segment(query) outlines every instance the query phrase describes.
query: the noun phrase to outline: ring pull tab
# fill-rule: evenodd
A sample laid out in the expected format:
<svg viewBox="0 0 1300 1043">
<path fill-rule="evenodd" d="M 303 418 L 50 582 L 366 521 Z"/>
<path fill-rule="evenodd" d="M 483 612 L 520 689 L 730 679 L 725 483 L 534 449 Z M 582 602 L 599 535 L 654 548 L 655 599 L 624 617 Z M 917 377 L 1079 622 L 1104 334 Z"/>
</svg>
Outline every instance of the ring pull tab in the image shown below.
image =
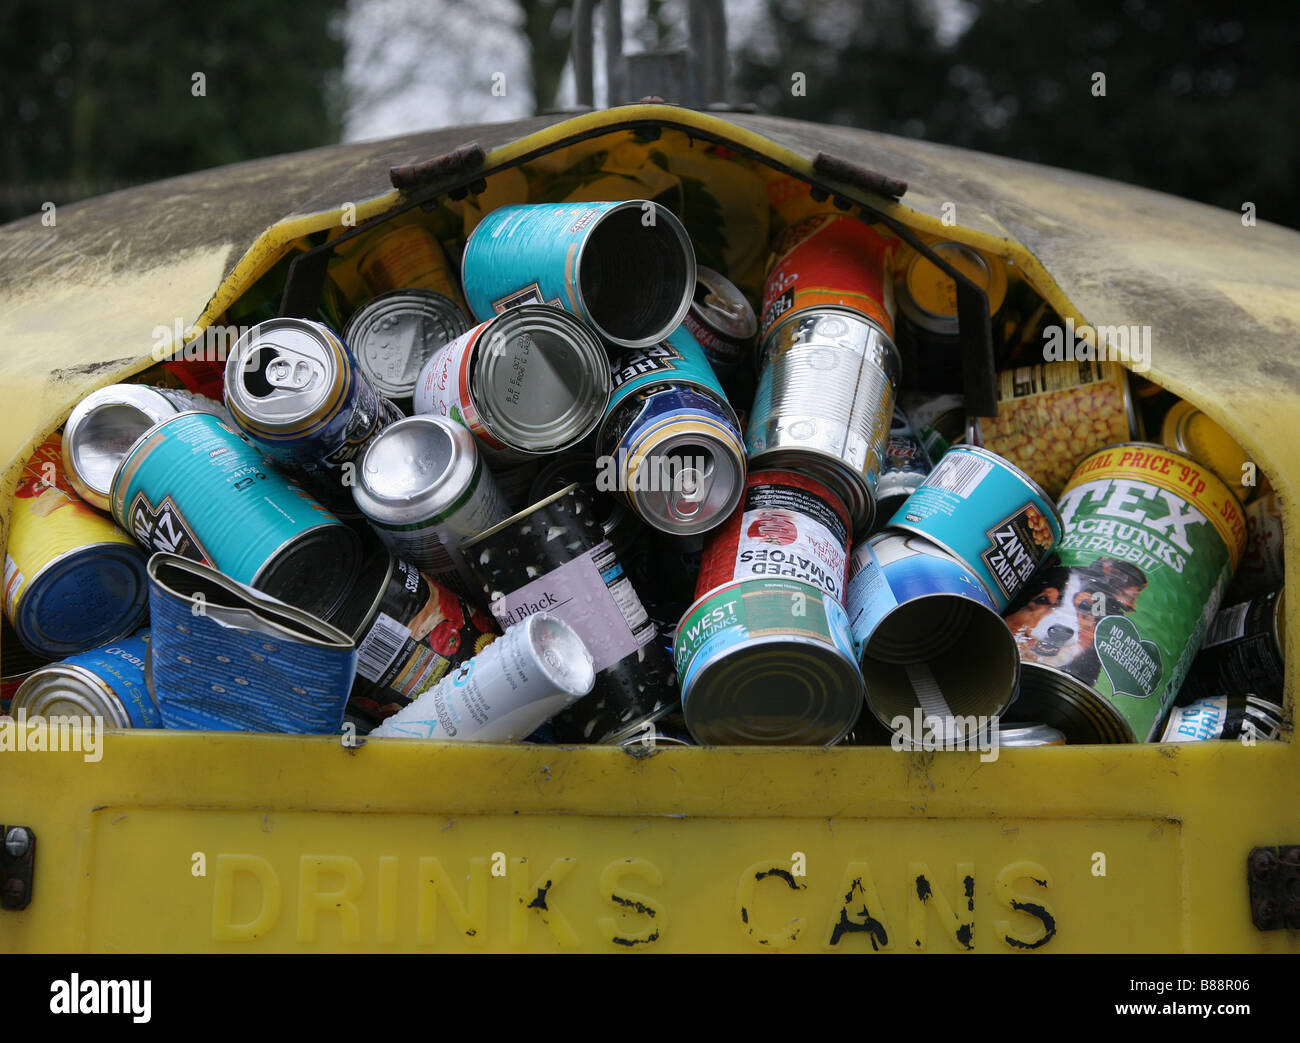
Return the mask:
<svg viewBox="0 0 1300 1043">
<path fill-rule="evenodd" d="M 745 316 L 745 307 L 743 303 L 729 300 L 724 296 L 714 291 L 710 291 L 705 297 L 703 302 L 705 306 L 735 321 L 739 321 Z"/>
<path fill-rule="evenodd" d="M 669 512 L 675 518 L 684 521 L 692 520 L 701 510 L 713 481 L 715 472 L 715 463 L 711 459 L 702 469 L 694 466 L 683 467 L 675 473 L 668 499 Z"/>
</svg>

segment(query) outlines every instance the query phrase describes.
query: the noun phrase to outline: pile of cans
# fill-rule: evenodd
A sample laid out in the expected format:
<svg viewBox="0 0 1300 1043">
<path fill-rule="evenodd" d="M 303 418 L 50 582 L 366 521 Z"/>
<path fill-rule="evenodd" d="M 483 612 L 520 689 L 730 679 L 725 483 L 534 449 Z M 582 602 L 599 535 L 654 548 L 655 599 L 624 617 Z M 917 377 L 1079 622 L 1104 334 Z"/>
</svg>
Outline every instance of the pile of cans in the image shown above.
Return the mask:
<svg viewBox="0 0 1300 1043">
<path fill-rule="evenodd" d="M 448 740 L 697 744 L 921 744 L 925 730 L 961 744 L 1002 725 L 1008 745 L 1177 740 L 1281 733 L 1281 515 L 1274 493 L 1241 484 L 1243 453 L 1204 415 L 1112 362 L 1043 363 L 1040 333 L 1055 318 L 1005 261 L 954 241 L 928 247 L 986 289 L 1002 369 L 998 417 L 967 417 L 960 396 L 961 350 L 953 281 L 887 230 L 829 206 L 787 224 L 774 241 L 760 301 L 696 260 L 690 228 L 653 200 L 511 205 L 487 213 L 463 242 L 458 274 L 431 229 L 415 222 L 373 231 L 357 266 L 365 297 L 340 324 L 273 316 L 247 329 L 220 363 L 175 361 L 87 396 L 31 459 L 17 495 L 5 569 L 5 692 L 12 714 L 91 713 L 122 727 L 190 727 L 156 679 L 187 663 L 183 641 L 149 633 L 150 554 L 180 555 L 333 628 L 353 644 L 353 687 L 328 730 Z M 259 690 L 259 662 L 310 653 L 311 640 L 259 601 L 227 610 L 222 624 L 267 637 L 260 651 L 186 690 L 214 690 L 211 723 L 242 685 L 266 708 L 262 730 L 293 730 L 276 718 L 276 692 Z M 207 613 L 202 593 L 187 592 L 185 605 Z M 1162 425 L 1159 442 L 1145 441 L 1143 422 Z"/>
</svg>

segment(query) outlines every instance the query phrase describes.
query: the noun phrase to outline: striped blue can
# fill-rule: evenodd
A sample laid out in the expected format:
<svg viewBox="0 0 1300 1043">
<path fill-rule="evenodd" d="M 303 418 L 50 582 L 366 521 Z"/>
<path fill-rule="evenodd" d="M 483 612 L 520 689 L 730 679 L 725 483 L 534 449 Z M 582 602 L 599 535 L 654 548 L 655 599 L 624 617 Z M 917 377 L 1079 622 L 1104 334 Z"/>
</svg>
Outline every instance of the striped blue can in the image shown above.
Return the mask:
<svg viewBox="0 0 1300 1043">
<path fill-rule="evenodd" d="M 86 716 L 103 718 L 107 727 L 142 728 L 162 728 L 162 718 L 146 684 L 145 671 L 149 653 L 149 630 L 145 628 L 130 636 L 33 671 L 15 693 L 11 709 L 14 714 L 23 709 L 28 716 Z"/>
<path fill-rule="evenodd" d="M 703 388 L 722 402 L 727 402 L 727 397 L 702 347 L 691 331 L 684 325 L 677 328 L 658 344 L 645 348 L 611 352 L 611 394 L 606 416 L 610 415 L 634 392 L 653 385 L 668 384 L 679 387 Z"/>
</svg>

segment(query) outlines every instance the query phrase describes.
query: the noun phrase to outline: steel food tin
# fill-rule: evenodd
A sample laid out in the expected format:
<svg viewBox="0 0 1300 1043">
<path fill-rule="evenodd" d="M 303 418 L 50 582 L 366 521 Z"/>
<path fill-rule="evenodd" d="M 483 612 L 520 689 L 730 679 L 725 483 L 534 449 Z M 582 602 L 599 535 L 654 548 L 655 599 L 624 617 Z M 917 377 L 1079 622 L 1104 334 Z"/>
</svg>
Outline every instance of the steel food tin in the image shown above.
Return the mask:
<svg viewBox="0 0 1300 1043">
<path fill-rule="evenodd" d="M 318 616 L 327 616 L 346 594 L 359 563 L 358 536 L 304 491 L 266 465 L 261 455 L 216 418 L 204 413 L 183 413 L 152 426 L 121 461 L 111 485 L 113 517 L 150 551 L 167 551 L 212 566 L 233 579 Z"/>
<path fill-rule="evenodd" d="M 429 230 L 419 225 L 405 225 L 383 235 L 362 256 L 358 266 L 359 274 L 370 292 L 377 295 L 399 290 L 420 289 L 430 291 L 448 299 L 459 308 L 463 302 L 455 275 L 448 263 L 441 245 Z"/>
<path fill-rule="evenodd" d="M 1254 490 L 1254 484 L 1245 484 L 1250 458 L 1246 451 L 1218 424 L 1207 415 L 1187 402 L 1180 400 L 1173 405 L 1164 417 L 1160 439 L 1165 445 L 1183 452 L 1202 463 L 1224 481 L 1240 501 L 1247 500 Z"/>
<path fill-rule="evenodd" d="M 877 508 L 877 522 L 882 522 L 892 516 L 905 500 L 918 488 L 934 467 L 924 443 L 914 429 L 907 415 L 900 406 L 895 405 L 876 492 Z"/>
<path fill-rule="evenodd" d="M 717 272 L 700 264 L 697 268 L 696 286 L 690 308 L 683 321 L 683 325 L 699 343 L 710 365 L 718 376 L 726 377 L 740 370 L 757 333 L 758 325 L 754 310 L 739 289 Z"/>
<path fill-rule="evenodd" d="M 867 532 L 874 518 L 876 487 L 889 431 L 900 364 L 897 351 L 879 326 L 846 309 L 803 309 L 778 325 L 764 341 L 765 362 L 749 417 L 745 441 L 751 466 L 797 470 L 815 477 L 836 491 L 849 508 L 856 532 Z"/>
<path fill-rule="evenodd" d="M 414 412 L 449 417 L 467 427 L 496 460 L 515 462 L 574 446 L 595 429 L 607 407 L 609 396 L 609 361 L 605 348 L 591 330 L 568 313 L 545 305 L 523 305 L 483 322 L 439 349 L 423 368 L 414 393 Z"/>
<path fill-rule="evenodd" d="M 592 696 L 553 719 L 555 733 L 562 742 L 614 742 L 674 709 L 678 702 L 671 661 L 657 641 L 657 630 L 611 546 L 589 500 L 575 483 L 461 545 L 499 624 L 506 631 L 537 612 L 551 612 L 572 626 L 594 658 L 596 678 Z"/>
<path fill-rule="evenodd" d="M 790 579 L 758 578 L 733 581 L 698 598 L 680 621 L 673 651 L 681 685 L 683 713 L 692 737 L 700 744 L 832 745 L 848 735 L 863 708 L 864 686 L 854 655 L 847 616 L 839 601 L 812 585 Z"/>
<path fill-rule="evenodd" d="M 56 433 L 45 440 L 23 467 L 14 496 L 9 535 L 4 561 L 4 610 L 22 644 L 34 654 L 53 659 L 88 650 L 131 633 L 141 625 L 147 611 L 146 557 L 128 534 L 81 500 L 74 492 L 62 467 L 61 439 Z"/>
<path fill-rule="evenodd" d="M 471 324 L 455 301 L 443 294 L 419 289 L 406 289 L 383 294 L 366 303 L 354 314 L 347 327 L 344 338 L 366 379 L 378 394 L 396 404 L 411 400 L 419 376 L 425 364 L 440 347 L 466 332 Z"/>
<path fill-rule="evenodd" d="M 921 485 L 890 518 L 886 528 L 910 532 L 932 542 L 958 559 L 980 579 L 1000 612 L 1004 612 L 1061 539 L 1062 521 L 1055 504 L 1031 478 L 1002 458 L 983 448 L 957 445 L 948 451 Z"/>
<path fill-rule="evenodd" d="M 447 741 L 515 742 L 529 735 L 548 720 L 589 695 L 595 680 L 594 660 L 573 628 L 549 613 L 541 612 L 528 617 L 418 698 L 369 733 L 374 738 L 408 737 Z"/>
<path fill-rule="evenodd" d="M 357 484 L 352 488 L 356 503 L 385 544 L 399 557 L 442 580 L 470 592 L 478 588 L 464 564 L 459 548 L 462 541 L 505 520 L 510 514 L 468 429 L 450 419 L 436 416 L 418 416 L 403 419 L 389 426 L 369 443 L 361 459 Z"/>
<path fill-rule="evenodd" d="M 809 583 L 844 604 L 851 522 L 842 500 L 820 481 L 792 472 L 765 469 L 748 474 L 743 501 L 709 540 L 702 559 L 696 585 L 696 596 L 736 580 L 761 576 L 786 577 Z"/>
<path fill-rule="evenodd" d="M 902 717 L 901 734 L 906 743 L 921 741 L 914 723 L 923 719 L 943 739 L 974 739 L 988 728 L 990 720 L 1003 714 L 1017 693 L 1020 671 L 1016 643 L 988 591 L 967 565 L 923 538 L 887 531 L 855 546 L 850 559 L 847 599 L 848 616 L 866 688 L 867 704 L 881 724 L 892 728 Z"/>
<path fill-rule="evenodd" d="M 682 323 L 691 303 L 696 283 L 696 261 L 690 239 L 680 222 L 664 206 L 645 200 L 518 205 L 498 208 L 484 218 L 468 238 L 462 260 L 463 281 L 469 306 L 480 321 L 522 304 L 552 304 L 573 313 L 608 342 L 623 347 L 647 347 L 662 340 Z"/>
<path fill-rule="evenodd" d="M 1020 648 L 1023 685 L 1016 713 L 1061 729 L 1074 742 L 1152 741 L 1189 669 L 1245 544 L 1245 522 L 1233 493 L 1208 468 L 1182 453 L 1157 445 L 1126 443 L 1095 452 L 1078 466 L 1059 502 L 1064 528 L 1056 561 L 1036 578 L 1007 620 Z"/>
<path fill-rule="evenodd" d="M 148 657 L 148 629 L 92 650 L 40 668 L 30 674 L 14 695 L 11 708 L 13 713 L 25 712 L 27 716 L 61 716 L 102 718 L 107 728 L 162 728 L 161 716 L 145 682 L 145 668 Z"/>
<path fill-rule="evenodd" d="M 1207 629 L 1204 640 L 1177 698 L 1180 704 L 1238 694 L 1256 696 L 1276 705 L 1283 702 L 1285 612 L 1284 591 L 1278 590 L 1249 602 L 1233 605 L 1219 611 Z"/>
<path fill-rule="evenodd" d="M 773 248 L 774 262 L 765 281 L 760 338 L 766 340 L 769 332 L 785 317 L 807 309 L 844 308 L 858 312 L 892 338 L 894 329 L 894 305 L 891 266 L 898 241 L 852 216 L 826 214 L 810 217 L 788 228 Z"/>
</svg>

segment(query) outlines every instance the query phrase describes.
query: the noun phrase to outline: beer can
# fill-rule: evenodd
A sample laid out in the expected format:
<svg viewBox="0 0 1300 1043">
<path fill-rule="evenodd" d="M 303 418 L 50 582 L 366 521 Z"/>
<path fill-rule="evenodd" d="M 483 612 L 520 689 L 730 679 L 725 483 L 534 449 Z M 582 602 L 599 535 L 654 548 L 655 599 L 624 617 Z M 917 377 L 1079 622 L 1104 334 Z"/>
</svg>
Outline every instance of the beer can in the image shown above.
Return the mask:
<svg viewBox="0 0 1300 1043">
<path fill-rule="evenodd" d="M 609 397 L 609 362 L 605 347 L 581 321 L 555 307 L 522 305 L 481 323 L 439 349 L 422 369 L 414 394 L 414 413 L 446 416 L 466 426 L 492 455 L 493 463 L 514 463 L 574 446 L 595 429 L 605 411 Z"/>
<path fill-rule="evenodd" d="M 977 740 L 992 718 L 1000 716 L 1015 699 L 1021 670 L 1015 641 L 984 585 L 966 564 L 927 540 L 910 534 L 885 532 L 856 545 L 850 558 L 847 603 L 849 620 L 866 688 L 867 705 L 882 725 L 898 729 L 905 744 L 921 741 L 925 721 L 944 739 Z"/>
<path fill-rule="evenodd" d="M 1228 592 L 1228 599 L 1234 602 L 1248 600 L 1282 585 L 1284 577 L 1284 547 L 1281 503 L 1276 493 L 1270 491 L 1246 504 L 1247 540 L 1246 549 Z"/>
<path fill-rule="evenodd" d="M 1058 503 L 1064 526 L 1056 560 L 1036 576 L 1007 619 L 1021 652 L 1022 682 L 1016 714 L 1060 728 L 1072 743 L 1152 741 L 1182 685 L 1244 547 L 1246 522 L 1231 490 L 1205 466 L 1182 453 L 1157 444 L 1127 443 L 1097 451 L 1080 463 Z"/>
<path fill-rule="evenodd" d="M 848 619 L 839 601 L 811 584 L 784 578 L 739 579 L 707 593 L 696 600 L 679 623 L 674 649 L 685 720 L 693 738 L 702 745 L 756 744 L 829 746 L 848 735 L 864 706 L 864 685 L 854 655 Z"/>
<path fill-rule="evenodd" d="M 231 418 L 220 402 L 184 390 L 135 384 L 115 384 L 96 390 L 80 401 L 65 423 L 62 440 L 62 457 L 70 484 L 85 501 L 101 511 L 110 511 L 109 489 L 114 471 L 122 458 L 145 431 L 160 421 L 184 411 L 208 412 L 228 422 Z"/>
<path fill-rule="evenodd" d="M 839 214 L 823 214 L 807 218 L 788 228 L 773 248 L 774 261 L 765 282 L 759 338 L 764 341 L 780 320 L 806 310 L 848 309 L 858 313 L 892 339 L 894 330 L 894 305 L 891 267 L 897 241 L 855 217 Z"/>
<path fill-rule="evenodd" d="M 441 680 L 450 670 L 485 649 L 500 633 L 492 620 L 462 596 L 394 556 L 384 547 L 375 547 L 368 556 L 347 598 L 328 621 L 353 638 L 358 649 L 357 670 L 350 694 L 348 711 L 372 725 L 409 703 Z"/>
<path fill-rule="evenodd" d="M 690 308 L 683 320 L 683 325 L 700 345 L 711 367 L 718 376 L 725 378 L 739 371 L 758 331 L 757 318 L 752 307 L 738 288 L 719 273 L 702 265 L 697 265 L 696 284 Z"/>
<path fill-rule="evenodd" d="M 408 403 L 412 397 L 421 369 L 437 350 L 469 329 L 470 323 L 456 302 L 443 294 L 419 289 L 406 289 L 383 294 L 366 303 L 354 314 L 345 331 L 344 340 L 351 350 L 364 377 L 379 395 L 396 404 Z"/>
<path fill-rule="evenodd" d="M 505 520 L 510 513 L 468 429 L 448 418 L 428 415 L 405 418 L 390 425 L 370 442 L 363 454 L 353 493 L 357 506 L 393 553 L 442 581 L 470 592 L 478 588 L 460 556 L 460 542 Z"/>
<path fill-rule="evenodd" d="M 421 225 L 405 225 L 383 235 L 374 242 L 361 257 L 358 266 L 360 277 L 372 294 L 379 295 L 394 291 L 416 289 L 430 291 L 450 300 L 459 309 L 463 303 L 455 274 L 448 264 L 445 253 L 433 233 Z"/>
<path fill-rule="evenodd" d="M 876 492 L 877 506 L 877 522 L 882 523 L 894 514 L 898 508 L 921 484 L 934 466 L 924 443 L 913 427 L 907 415 L 900 406 L 895 405 Z"/>
<path fill-rule="evenodd" d="M 1283 703 L 1285 611 L 1283 590 L 1277 590 L 1248 602 L 1232 605 L 1219 611 L 1208 627 L 1199 651 L 1176 699 L 1181 704 L 1237 694 L 1250 694 L 1277 705 Z"/>
<path fill-rule="evenodd" d="M 1207 415 L 1187 402 L 1180 400 L 1173 405 L 1164 417 L 1160 438 L 1165 445 L 1183 452 L 1204 464 L 1227 484 L 1239 501 L 1246 501 L 1254 490 L 1254 485 L 1245 482 L 1250 462 L 1249 454 L 1218 424 Z"/>
<path fill-rule="evenodd" d="M 745 433 L 750 467 L 789 469 L 812 475 L 836 491 L 849 508 L 856 532 L 867 532 L 874 518 L 876 488 L 890 425 L 899 370 L 898 353 L 881 328 L 855 312 L 844 309 L 802 309 L 778 325 L 764 342 L 765 362 Z"/>
<path fill-rule="evenodd" d="M 122 459 L 111 483 L 112 516 L 150 551 L 168 551 L 213 567 L 233 579 L 320 617 L 326 617 L 345 597 L 360 559 L 358 536 L 304 491 L 264 463 L 262 455 L 215 417 L 205 413 L 181 413 L 152 426 Z"/>
<path fill-rule="evenodd" d="M 949 450 L 923 482 L 890 519 L 886 528 L 918 535 L 954 556 L 975 574 L 991 596 L 999 612 L 1004 612 L 1061 539 L 1062 520 L 1055 504 L 1033 480 L 1009 462 L 984 448 L 960 445 Z"/>
<path fill-rule="evenodd" d="M 447 741 L 516 742 L 526 737 L 550 719 L 590 694 L 596 677 L 592 656 L 574 629 L 550 613 L 542 612 L 529 616 L 437 684 L 369 733 L 374 739 L 407 737 Z"/>
<path fill-rule="evenodd" d="M 47 438 L 23 467 L 14 496 L 4 564 L 4 611 L 21 643 L 32 653 L 52 660 L 87 650 L 128 635 L 140 627 L 147 612 L 146 557 L 128 534 L 81 500 L 74 491 L 63 468 L 61 438 L 57 433 Z"/>
<path fill-rule="evenodd" d="M 1161 737 L 1161 742 L 1187 742 L 1227 740 L 1279 739 L 1284 728 L 1285 712 L 1282 704 L 1243 692 L 1234 692 L 1199 699 L 1186 705 L 1172 706 Z"/>
<path fill-rule="evenodd" d="M 500 207 L 487 215 L 472 232 L 463 251 L 462 269 L 466 298 L 475 316 L 481 321 L 522 304 L 549 304 L 570 311 L 610 344 L 631 348 L 656 345 L 681 324 L 689 309 L 696 284 L 696 263 L 691 240 L 679 221 L 662 205 L 644 200 L 530 204 Z"/>
<path fill-rule="evenodd" d="M 1128 371 L 1118 362 L 1054 362 L 1014 368 L 999 373 L 997 417 L 978 419 L 980 444 L 1017 466 L 1034 480 L 1052 497 L 1057 497 L 1080 460 L 1103 446 L 1141 438 L 1142 430 L 1130 388 Z"/>
<path fill-rule="evenodd" d="M 593 656 L 596 679 L 591 696 L 553 719 L 555 732 L 562 742 L 613 743 L 674 709 L 678 702 L 671 661 L 656 640 L 657 630 L 613 550 L 588 499 L 574 484 L 462 544 L 468 565 L 477 577 L 497 621 L 505 632 L 536 612 L 551 612 L 572 626 Z"/>
<path fill-rule="evenodd" d="M 145 669 L 148 656 L 148 630 L 144 629 L 68 659 L 39 668 L 30 674 L 13 696 L 11 713 L 45 717 L 64 716 L 103 718 L 105 728 L 162 728 L 161 715 L 145 684 Z"/>
<path fill-rule="evenodd" d="M 746 480 L 743 501 L 708 541 L 696 583 L 696 596 L 739 579 L 766 576 L 792 578 L 812 585 L 844 604 L 851 525 L 848 512 L 841 499 L 822 482 L 790 471 L 765 470 L 751 472 Z"/>
</svg>

